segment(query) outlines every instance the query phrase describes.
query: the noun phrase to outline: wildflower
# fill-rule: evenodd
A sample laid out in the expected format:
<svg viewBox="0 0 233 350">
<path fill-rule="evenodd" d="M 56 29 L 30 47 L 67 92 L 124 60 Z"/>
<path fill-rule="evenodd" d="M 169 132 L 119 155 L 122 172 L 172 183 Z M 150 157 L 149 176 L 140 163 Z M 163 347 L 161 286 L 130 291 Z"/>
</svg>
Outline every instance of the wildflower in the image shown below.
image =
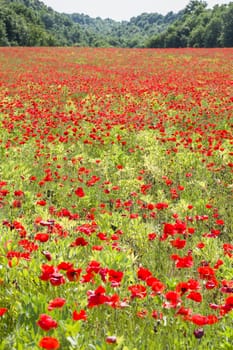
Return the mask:
<svg viewBox="0 0 233 350">
<path fill-rule="evenodd" d="M 105 288 L 101 286 L 99 286 L 96 290 L 92 291 L 92 290 L 87 291 L 88 301 L 88 308 L 90 308 L 104 304 L 107 300 L 108 302 L 108 298 L 105 294 Z"/>
<path fill-rule="evenodd" d="M 49 237 L 49 235 L 45 233 L 37 233 L 34 237 L 34 239 L 40 241 L 41 243 L 46 242 L 48 241 Z"/>
<path fill-rule="evenodd" d="M 188 256 L 181 257 L 175 254 L 170 257 L 172 258 L 170 259 L 175 260 L 176 267 L 179 268 L 191 268 L 193 265 L 193 260 L 192 256 L 188 255 Z"/>
<path fill-rule="evenodd" d="M 128 289 L 131 293 L 131 297 L 132 299 L 134 298 L 138 298 L 142 299 L 146 297 L 147 294 L 146 287 L 142 285 L 138 284 L 137 285 L 133 285 L 128 287 Z"/>
<path fill-rule="evenodd" d="M 181 303 L 180 294 L 175 291 L 170 291 L 165 294 L 165 298 L 167 299 L 168 303 L 164 303 L 166 304 L 162 305 L 166 308 L 175 308 Z"/>
<path fill-rule="evenodd" d="M 122 279 L 124 274 L 123 273 L 122 271 L 116 271 L 112 269 L 111 269 L 109 270 L 108 271 L 109 281 L 111 282 L 111 286 L 113 287 L 117 287 L 120 286 L 120 283 Z"/>
<path fill-rule="evenodd" d="M 52 317 L 48 315 L 44 314 L 41 314 L 39 320 L 37 321 L 37 325 L 43 329 L 43 330 L 48 331 L 53 328 L 57 328 L 58 325 L 56 321 L 52 319 Z"/>
<path fill-rule="evenodd" d="M 198 292 L 192 291 L 185 297 L 192 300 L 196 302 L 201 302 L 202 300 L 202 295 Z"/>
<path fill-rule="evenodd" d="M 141 267 L 138 270 L 137 275 L 139 279 L 146 281 L 147 279 L 148 278 L 152 276 L 152 274 L 148 269 Z"/>
<path fill-rule="evenodd" d="M 177 249 L 182 249 L 184 248 L 186 244 L 186 240 L 182 240 L 178 237 L 177 239 L 170 241 L 170 244 Z"/>
<path fill-rule="evenodd" d="M 148 239 L 149 241 L 153 241 L 156 237 L 157 236 L 155 232 L 150 233 L 148 235 Z"/>
<path fill-rule="evenodd" d="M 197 339 L 201 339 L 203 337 L 204 333 L 204 332 L 203 328 L 198 328 L 196 329 L 195 329 L 193 333 L 194 333 L 194 335 Z"/>
<path fill-rule="evenodd" d="M 79 187 L 74 191 L 76 195 L 80 198 L 84 197 L 85 195 L 85 194 L 82 188 L 80 187 Z"/>
<path fill-rule="evenodd" d="M 207 266 L 200 266 L 198 269 L 199 277 L 202 279 L 207 279 L 207 280 L 213 277 L 215 274 L 214 270 L 211 267 Z"/>
<path fill-rule="evenodd" d="M 71 269 L 67 270 L 66 275 L 70 282 L 71 281 L 78 281 L 80 277 L 80 275 L 82 271 L 82 269 L 80 268 L 74 269 L 76 268 L 69 268 Z"/>
<path fill-rule="evenodd" d="M 117 342 L 117 340 L 116 336 L 107 336 L 106 338 L 106 342 L 110 344 L 113 344 Z"/>
<path fill-rule="evenodd" d="M 60 347 L 60 343 L 59 342 L 56 338 L 49 337 L 45 337 L 41 339 L 38 345 L 40 345 L 38 346 L 44 349 L 51 350 L 55 350 L 59 348 Z"/>
<path fill-rule="evenodd" d="M 0 317 L 4 315 L 8 310 L 7 308 L 0 308 Z"/>
<path fill-rule="evenodd" d="M 73 320 L 77 321 L 80 320 L 86 321 L 87 319 L 87 315 L 85 310 L 80 310 L 79 314 L 76 310 L 74 310 L 72 316 Z"/>
<path fill-rule="evenodd" d="M 66 302 L 67 301 L 63 298 L 57 297 L 59 298 L 56 298 L 50 301 L 48 306 L 48 310 L 50 311 L 56 308 L 62 308 L 63 306 Z"/>
</svg>

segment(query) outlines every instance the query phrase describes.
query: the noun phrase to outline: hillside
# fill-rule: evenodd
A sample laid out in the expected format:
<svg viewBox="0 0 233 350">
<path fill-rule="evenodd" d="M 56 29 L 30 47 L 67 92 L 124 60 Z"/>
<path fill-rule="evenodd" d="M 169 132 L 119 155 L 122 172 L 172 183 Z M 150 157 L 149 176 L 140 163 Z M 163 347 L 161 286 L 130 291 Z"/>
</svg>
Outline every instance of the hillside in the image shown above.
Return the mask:
<svg viewBox="0 0 233 350">
<path fill-rule="evenodd" d="M 158 47 L 162 48 L 175 47 L 233 47 L 233 1 L 226 5 L 217 5 L 212 9 L 207 9 L 207 3 L 203 1 L 192 0 L 184 10 L 182 18 L 180 18 L 172 23 L 165 31 L 151 38 L 148 43 L 148 47 Z"/>
<path fill-rule="evenodd" d="M 171 12 L 164 16 L 156 13 L 152 14 L 143 14 L 133 18 L 129 21 L 119 22 L 110 19 L 92 18 L 87 15 L 79 14 L 75 14 L 69 15 L 56 12 L 52 8 L 47 6 L 42 2 L 38 0 L 0 0 L 0 46 L 69 46 L 73 45 L 84 46 L 92 46 L 96 47 L 100 46 L 139 47 L 144 47 L 146 41 L 153 35 L 160 33 L 182 15 Z"/>
<path fill-rule="evenodd" d="M 207 4 L 202 1 L 191 0 L 187 7 L 176 14 L 172 12 L 167 13 L 165 16 L 158 13 L 143 13 L 139 16 L 133 17 L 128 21 L 123 21 L 119 22 L 111 19 L 93 18 L 87 15 L 75 13 L 69 14 L 60 13 L 45 5 L 42 1 L 36 0 L 0 0 L 0 46 L 74 46 L 110 47 L 214 47 L 233 46 L 233 3 L 226 5 L 216 6 L 212 9 L 207 9 Z"/>
<path fill-rule="evenodd" d="M 128 21 L 117 22 L 111 19 L 92 18 L 87 15 L 75 13 L 69 16 L 75 23 L 79 24 L 81 28 L 90 32 L 94 35 L 98 36 L 100 46 L 108 46 L 131 47 L 145 47 L 147 40 L 151 38 L 151 37 L 164 31 L 175 21 L 182 18 L 183 10 L 177 14 L 170 12 L 164 16 L 158 13 L 143 13 L 139 16 L 133 17 Z"/>
</svg>

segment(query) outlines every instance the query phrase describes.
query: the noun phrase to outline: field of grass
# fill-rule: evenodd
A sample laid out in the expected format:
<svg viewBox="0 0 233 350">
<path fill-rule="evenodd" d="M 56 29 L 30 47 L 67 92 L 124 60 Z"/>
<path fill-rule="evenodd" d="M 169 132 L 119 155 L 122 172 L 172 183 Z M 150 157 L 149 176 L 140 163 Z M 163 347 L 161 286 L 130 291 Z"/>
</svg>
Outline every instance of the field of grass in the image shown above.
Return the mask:
<svg viewBox="0 0 233 350">
<path fill-rule="evenodd" d="M 233 175 L 233 49 L 175 49 L 159 50 L 137 49 L 51 48 L 0 48 L 0 293 L 0 350 L 74 349 L 89 350 L 180 350 L 233 349 Z"/>
</svg>

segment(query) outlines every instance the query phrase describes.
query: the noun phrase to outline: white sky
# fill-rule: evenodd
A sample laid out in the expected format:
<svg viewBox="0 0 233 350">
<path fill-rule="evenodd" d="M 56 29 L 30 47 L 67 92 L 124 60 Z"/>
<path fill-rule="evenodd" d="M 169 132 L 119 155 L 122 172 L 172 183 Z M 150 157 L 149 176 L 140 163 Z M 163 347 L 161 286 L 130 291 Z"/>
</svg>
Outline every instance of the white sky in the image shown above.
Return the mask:
<svg viewBox="0 0 233 350">
<path fill-rule="evenodd" d="M 83 13 L 93 17 L 109 18 L 120 21 L 123 20 L 129 20 L 131 17 L 139 15 L 144 12 L 150 13 L 155 12 L 165 15 L 170 11 L 177 12 L 180 10 L 185 8 L 189 2 L 189 0 L 118 0 L 113 1 L 109 0 L 42 0 L 46 5 L 51 7 L 55 10 L 59 12 L 70 13 Z M 226 4 L 230 2 L 230 0 L 207 0 L 208 7 L 212 8 L 215 4 Z"/>
</svg>

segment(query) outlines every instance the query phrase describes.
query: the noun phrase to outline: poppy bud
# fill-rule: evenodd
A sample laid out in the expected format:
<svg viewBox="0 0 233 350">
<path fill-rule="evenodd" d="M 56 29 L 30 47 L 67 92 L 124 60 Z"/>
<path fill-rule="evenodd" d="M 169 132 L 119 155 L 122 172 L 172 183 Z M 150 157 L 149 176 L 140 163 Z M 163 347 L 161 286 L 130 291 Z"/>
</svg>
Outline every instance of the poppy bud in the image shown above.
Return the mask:
<svg viewBox="0 0 233 350">
<path fill-rule="evenodd" d="M 194 335 L 197 339 L 201 339 L 203 337 L 204 333 L 204 329 L 202 328 L 197 328 L 196 330 L 195 328 L 193 335 L 194 333 Z"/>
<path fill-rule="evenodd" d="M 41 252 L 49 262 L 50 260 L 51 262 L 52 258 L 51 253 L 47 251 L 43 251 Z"/>
<path fill-rule="evenodd" d="M 116 336 L 107 336 L 106 338 L 106 342 L 110 344 L 113 344 L 117 342 L 117 340 Z"/>
</svg>

